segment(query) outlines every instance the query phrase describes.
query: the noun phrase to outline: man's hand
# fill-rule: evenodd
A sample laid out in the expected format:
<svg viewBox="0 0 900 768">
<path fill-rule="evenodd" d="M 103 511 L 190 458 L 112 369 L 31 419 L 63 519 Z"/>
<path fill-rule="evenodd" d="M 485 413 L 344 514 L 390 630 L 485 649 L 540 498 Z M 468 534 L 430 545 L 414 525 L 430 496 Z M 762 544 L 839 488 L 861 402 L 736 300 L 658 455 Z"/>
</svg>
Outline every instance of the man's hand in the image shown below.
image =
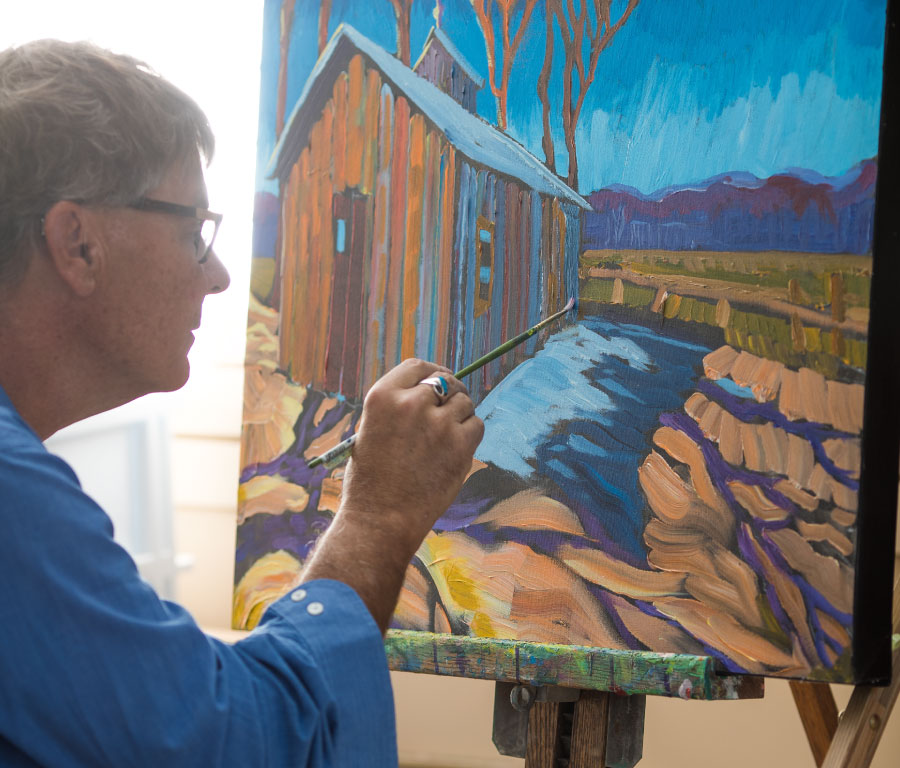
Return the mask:
<svg viewBox="0 0 900 768">
<path fill-rule="evenodd" d="M 413 359 L 404 361 L 373 385 L 367 396 L 355 446 L 345 474 L 340 509 L 304 571 L 302 579 L 331 578 L 342 581 L 354 588 L 369 608 L 383 632 L 388 625 L 407 566 L 425 535 L 455 498 L 471 466 L 474 451 L 483 436 L 484 424 L 474 413 L 474 406 L 464 385 L 445 368 Z M 432 375 L 443 376 L 450 391 L 443 404 L 431 386 L 418 383 Z"/>
<path fill-rule="evenodd" d="M 473 454 L 483 435 L 484 423 L 474 414 L 474 406 L 464 385 L 453 377 L 449 370 L 419 360 L 406 360 L 379 380 L 367 395 L 357 440 L 343 485 L 343 501 L 348 511 L 366 515 L 370 525 L 387 525 L 386 517 L 396 518 L 399 534 L 409 538 L 410 557 L 421 541 L 456 496 L 471 466 Z M 432 387 L 418 382 L 433 375 L 441 375 L 449 385 L 449 395 L 442 406 Z"/>
</svg>

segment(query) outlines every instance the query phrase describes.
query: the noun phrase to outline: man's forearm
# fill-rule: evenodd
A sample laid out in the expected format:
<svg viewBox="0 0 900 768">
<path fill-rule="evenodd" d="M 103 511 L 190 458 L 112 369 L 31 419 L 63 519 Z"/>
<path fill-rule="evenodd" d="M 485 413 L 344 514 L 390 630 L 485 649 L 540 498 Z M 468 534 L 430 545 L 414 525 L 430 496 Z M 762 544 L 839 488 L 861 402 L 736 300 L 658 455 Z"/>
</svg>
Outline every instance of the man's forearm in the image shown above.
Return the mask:
<svg viewBox="0 0 900 768">
<path fill-rule="evenodd" d="M 415 552 L 414 546 L 404 542 L 405 533 L 394 526 L 358 523 L 356 511 L 342 509 L 316 546 L 313 554 L 302 572 L 302 580 L 331 579 L 343 582 L 354 589 L 368 608 L 381 632 L 385 633 L 396 605 L 408 564 Z M 364 517 L 377 520 L 377 512 L 369 511 Z"/>
<path fill-rule="evenodd" d="M 354 589 L 368 608 L 383 634 L 391 619 L 409 562 L 437 519 L 444 513 L 462 486 L 484 428 L 463 385 L 447 370 L 419 360 L 406 360 L 382 378 L 368 391 L 352 457 L 343 475 L 341 506 L 328 530 L 320 539 L 302 574 L 304 581 L 318 578 L 337 579 Z M 423 379 L 437 373 L 446 381 L 451 394 L 445 398 L 437 397 L 432 387 L 418 386 Z"/>
</svg>

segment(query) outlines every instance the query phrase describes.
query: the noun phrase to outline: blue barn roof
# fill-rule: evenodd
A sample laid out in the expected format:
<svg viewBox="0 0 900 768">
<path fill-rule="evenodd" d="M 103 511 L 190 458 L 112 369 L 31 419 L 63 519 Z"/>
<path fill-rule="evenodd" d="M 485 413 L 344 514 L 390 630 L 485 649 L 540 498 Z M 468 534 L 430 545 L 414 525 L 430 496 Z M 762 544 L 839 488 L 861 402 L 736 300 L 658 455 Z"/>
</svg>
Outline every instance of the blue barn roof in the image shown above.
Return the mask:
<svg viewBox="0 0 900 768">
<path fill-rule="evenodd" d="M 306 142 L 308 133 L 319 116 L 310 106 L 327 101 L 331 94 L 333 81 L 339 67 L 359 52 L 369 59 L 381 72 L 384 78 L 398 90 L 442 132 L 458 151 L 473 161 L 509 177 L 517 179 L 536 191 L 568 201 L 586 210 L 591 210 L 588 202 L 556 176 L 520 144 L 479 117 L 467 111 L 451 97 L 418 75 L 392 55 L 347 24 L 340 24 L 313 69 L 275 147 L 269 169 L 270 175 L 284 179 Z"/>
</svg>

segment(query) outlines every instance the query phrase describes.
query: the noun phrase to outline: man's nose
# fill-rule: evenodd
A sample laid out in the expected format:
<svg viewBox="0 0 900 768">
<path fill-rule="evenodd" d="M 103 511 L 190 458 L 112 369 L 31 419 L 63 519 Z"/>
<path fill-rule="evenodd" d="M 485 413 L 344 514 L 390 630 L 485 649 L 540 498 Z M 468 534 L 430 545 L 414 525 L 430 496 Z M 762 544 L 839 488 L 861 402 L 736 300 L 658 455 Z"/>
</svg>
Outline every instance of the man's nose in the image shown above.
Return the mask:
<svg viewBox="0 0 900 768">
<path fill-rule="evenodd" d="M 207 259 L 203 266 L 208 283 L 208 288 L 207 293 L 212 294 L 220 293 L 226 290 L 230 284 L 230 275 L 214 250 L 211 249 Z"/>
</svg>

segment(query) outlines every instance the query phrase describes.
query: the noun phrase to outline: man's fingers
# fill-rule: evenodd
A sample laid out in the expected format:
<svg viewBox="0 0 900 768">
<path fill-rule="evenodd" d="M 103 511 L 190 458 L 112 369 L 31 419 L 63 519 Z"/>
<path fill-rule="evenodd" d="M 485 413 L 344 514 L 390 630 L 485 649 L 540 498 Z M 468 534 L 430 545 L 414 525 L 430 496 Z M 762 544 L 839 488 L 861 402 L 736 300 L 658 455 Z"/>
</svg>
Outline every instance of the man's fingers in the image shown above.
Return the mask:
<svg viewBox="0 0 900 768">
<path fill-rule="evenodd" d="M 452 396 L 440 407 L 444 410 L 457 422 L 461 423 L 472 416 L 475 412 L 475 405 L 467 394 L 462 393 Z"/>
<path fill-rule="evenodd" d="M 471 450 L 474 451 L 480 443 L 483 437 L 485 429 L 484 422 L 474 414 L 461 423 L 461 428 L 465 433 L 470 442 Z"/>
<path fill-rule="evenodd" d="M 459 414 L 463 416 L 457 425 L 456 429 L 463 438 L 470 451 L 474 451 L 483 438 L 484 430 L 484 423 L 474 412 L 474 408 L 469 412 L 458 405 Z M 453 398 L 456 400 L 463 400 L 460 398 Z"/>
<path fill-rule="evenodd" d="M 423 379 L 431 375 L 442 375 L 446 377 L 451 373 L 446 367 L 422 360 L 411 358 L 404 361 L 387 373 L 381 381 L 399 388 L 411 388 Z"/>
<path fill-rule="evenodd" d="M 409 388 L 413 386 L 436 370 L 437 366 L 433 363 L 416 359 L 406 359 L 383 377 L 382 381 L 398 388 Z"/>
</svg>

